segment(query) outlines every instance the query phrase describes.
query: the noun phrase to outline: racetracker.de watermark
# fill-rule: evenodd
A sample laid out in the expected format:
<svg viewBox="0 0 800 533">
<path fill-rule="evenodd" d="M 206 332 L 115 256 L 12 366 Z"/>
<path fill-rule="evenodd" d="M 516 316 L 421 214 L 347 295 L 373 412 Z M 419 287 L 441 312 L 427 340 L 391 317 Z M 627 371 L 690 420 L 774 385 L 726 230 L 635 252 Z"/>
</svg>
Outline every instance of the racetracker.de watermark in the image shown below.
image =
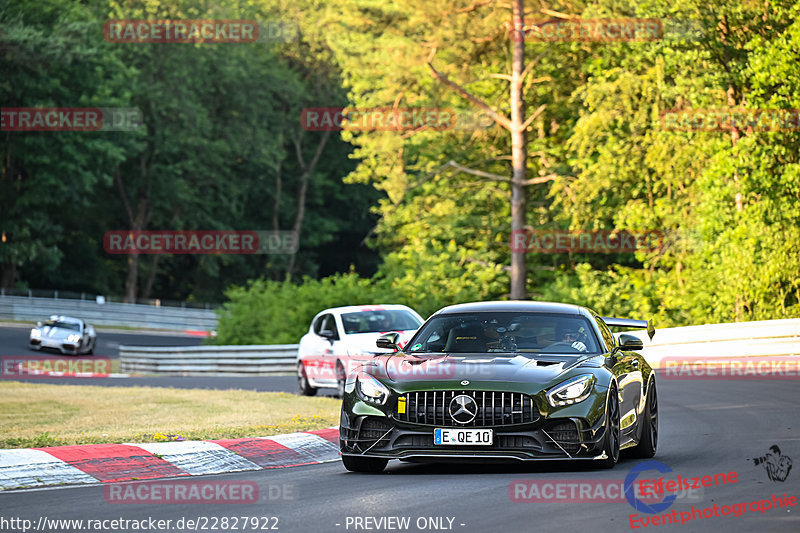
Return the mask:
<svg viewBox="0 0 800 533">
<path fill-rule="evenodd" d="M 660 121 L 661 129 L 667 131 L 693 131 L 716 132 L 730 132 L 732 128 L 757 132 L 792 131 L 800 131 L 800 109 L 744 109 L 740 108 L 720 109 L 707 109 L 669 110 L 660 114 Z"/>
<path fill-rule="evenodd" d="M 188 20 L 142 19 L 116 19 L 107 21 L 104 25 L 103 32 L 106 40 L 113 43 L 137 44 L 154 43 L 170 44 L 187 43 L 214 43 L 243 44 L 261 42 L 289 42 L 297 40 L 299 36 L 299 27 L 295 22 L 281 21 L 260 22 L 252 20 L 210 20 L 206 19 Z"/>
<path fill-rule="evenodd" d="M 603 503 L 626 502 L 626 488 L 625 480 L 619 479 L 600 480 L 596 479 L 544 479 L 542 480 L 513 480 L 509 486 L 509 497 L 512 502 L 525 503 Z M 682 488 L 675 492 L 675 497 L 682 502 L 700 502 L 703 497 L 703 488 Z M 646 503 L 658 503 L 663 501 L 663 496 L 641 490 L 638 484 L 632 484 L 632 490 L 637 500 Z"/>
<path fill-rule="evenodd" d="M 111 359 L 105 357 L 77 358 L 69 358 L 54 356 L 40 356 L 32 355 L 28 356 L 0 356 L 0 379 L 32 378 L 75 377 L 107 377 L 111 374 L 112 366 Z"/>
<path fill-rule="evenodd" d="M 763 379 L 780 380 L 793 380 L 800 379 L 800 357 L 794 356 L 765 356 L 761 357 L 736 358 L 716 357 L 703 358 L 699 357 L 666 357 L 661 361 L 660 378 L 677 380 L 759 380 Z"/>
<path fill-rule="evenodd" d="M 665 240 L 663 232 L 656 230 L 597 230 L 593 231 L 573 230 L 559 230 L 512 230 L 510 241 L 511 251 L 517 253 L 626 253 L 657 251 L 664 246 Z"/>
<path fill-rule="evenodd" d="M 459 124 L 488 124 L 484 116 L 483 123 L 477 120 L 469 121 L 463 112 L 459 114 L 454 109 L 430 107 L 408 108 L 380 107 L 368 108 L 319 107 L 302 109 L 300 120 L 302 128 L 309 131 L 380 131 L 451 130 L 459 128 Z"/>
<path fill-rule="evenodd" d="M 32 107 L 24 108 L 0 108 L 0 131 L 26 132 L 45 131 L 55 131 L 59 132 L 74 131 L 136 131 L 143 127 L 143 117 L 141 111 L 137 108 L 68 108 L 46 107 Z"/>
<path fill-rule="evenodd" d="M 230 230 L 212 231 L 190 230 L 138 231 L 116 230 L 106 232 L 103 240 L 105 252 L 112 254 L 288 254 L 296 253 L 299 244 L 295 231 L 240 231 Z"/>
<path fill-rule="evenodd" d="M 345 376 L 353 376 L 359 371 L 364 370 L 378 377 L 388 377 L 395 381 L 408 380 L 418 381 L 451 379 L 491 379 L 496 377 L 495 365 L 491 364 L 491 359 L 473 361 L 466 358 L 458 362 L 450 358 L 434 357 L 412 361 L 405 358 L 388 358 L 385 362 L 385 366 L 378 366 L 373 363 L 373 355 L 364 354 L 344 357 L 317 356 L 303 357 L 302 362 L 306 376 L 315 380 L 334 380 L 339 378 L 341 371 Z M 341 370 L 337 370 L 336 361 L 342 364 Z"/>
<path fill-rule="evenodd" d="M 552 19 L 527 22 L 522 29 L 509 28 L 512 40 L 521 40 L 523 35 L 525 40 L 541 42 L 614 42 L 637 41 L 653 41 L 662 39 L 665 34 L 661 19 L 651 18 L 610 18 L 608 19 Z"/>
<path fill-rule="evenodd" d="M 116 504 L 250 504 L 268 501 L 274 502 L 298 500 L 298 486 L 292 483 L 270 483 L 261 487 L 254 481 L 175 480 L 129 484 L 114 484 L 104 486 L 104 498 L 107 503 Z"/>
</svg>

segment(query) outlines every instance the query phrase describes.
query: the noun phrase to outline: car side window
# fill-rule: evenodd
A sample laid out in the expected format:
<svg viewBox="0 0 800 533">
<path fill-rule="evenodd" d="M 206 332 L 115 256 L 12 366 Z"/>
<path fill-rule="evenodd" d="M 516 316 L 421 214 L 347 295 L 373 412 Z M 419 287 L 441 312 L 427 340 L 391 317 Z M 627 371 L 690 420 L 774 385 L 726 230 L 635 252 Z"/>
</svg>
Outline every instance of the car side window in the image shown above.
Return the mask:
<svg viewBox="0 0 800 533">
<path fill-rule="evenodd" d="M 613 349 L 616 345 L 616 341 L 607 325 L 603 321 L 601 318 L 595 315 L 594 317 L 600 329 L 603 338 L 605 342 L 609 349 Z"/>
<path fill-rule="evenodd" d="M 332 314 L 326 314 L 323 318 L 321 330 L 328 330 L 333 331 L 334 335 L 333 340 L 339 340 L 339 336 L 334 317 Z"/>
<path fill-rule="evenodd" d="M 320 315 L 314 320 L 313 325 L 313 331 L 315 334 L 319 334 L 322 329 L 325 329 L 321 326 L 323 326 L 323 322 L 328 315 Z"/>
</svg>

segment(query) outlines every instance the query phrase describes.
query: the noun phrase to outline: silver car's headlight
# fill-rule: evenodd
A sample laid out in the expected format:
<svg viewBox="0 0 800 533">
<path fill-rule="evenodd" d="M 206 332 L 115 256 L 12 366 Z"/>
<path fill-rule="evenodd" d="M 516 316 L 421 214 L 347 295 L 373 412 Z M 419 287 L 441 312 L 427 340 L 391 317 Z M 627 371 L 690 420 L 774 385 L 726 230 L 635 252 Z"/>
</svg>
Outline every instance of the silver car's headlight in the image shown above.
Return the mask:
<svg viewBox="0 0 800 533">
<path fill-rule="evenodd" d="M 80 341 L 81 338 L 80 335 L 74 334 L 72 334 L 67 337 L 67 341 L 72 343 L 76 343 Z"/>
<path fill-rule="evenodd" d="M 37 328 L 33 328 L 35 329 L 32 329 L 30 334 L 31 338 L 41 338 L 41 330 Z"/>
<path fill-rule="evenodd" d="M 362 373 L 357 376 L 356 383 L 356 390 L 359 397 L 363 400 L 369 403 L 379 405 L 385 404 L 390 392 L 389 389 L 372 376 Z"/>
<path fill-rule="evenodd" d="M 592 374 L 587 374 L 571 378 L 552 388 L 547 394 L 547 399 L 551 406 L 556 407 L 570 405 L 581 402 L 587 398 L 591 392 L 596 380 Z"/>
</svg>

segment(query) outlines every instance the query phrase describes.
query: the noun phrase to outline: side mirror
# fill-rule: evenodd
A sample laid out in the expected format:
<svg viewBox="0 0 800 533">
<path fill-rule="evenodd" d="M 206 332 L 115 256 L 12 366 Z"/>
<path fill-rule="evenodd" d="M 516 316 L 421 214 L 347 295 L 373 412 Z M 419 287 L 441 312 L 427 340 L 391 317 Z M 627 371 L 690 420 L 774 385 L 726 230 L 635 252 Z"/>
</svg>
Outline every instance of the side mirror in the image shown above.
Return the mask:
<svg viewBox="0 0 800 533">
<path fill-rule="evenodd" d="M 389 349 L 395 351 L 399 351 L 398 342 L 400 336 L 399 333 L 391 332 L 380 336 L 376 341 L 376 347 L 384 349 Z"/>
<path fill-rule="evenodd" d="M 320 336 L 325 338 L 331 341 L 335 338 L 335 333 L 333 330 L 325 329 L 326 330 L 321 330 L 319 333 Z"/>
<path fill-rule="evenodd" d="M 38 328 L 41 328 L 43 325 L 44 324 L 40 321 L 39 320 L 36 324 Z"/>
<path fill-rule="evenodd" d="M 619 337 L 619 350 L 643 350 L 643 344 L 642 340 L 635 336 L 628 334 L 620 334 Z"/>
</svg>

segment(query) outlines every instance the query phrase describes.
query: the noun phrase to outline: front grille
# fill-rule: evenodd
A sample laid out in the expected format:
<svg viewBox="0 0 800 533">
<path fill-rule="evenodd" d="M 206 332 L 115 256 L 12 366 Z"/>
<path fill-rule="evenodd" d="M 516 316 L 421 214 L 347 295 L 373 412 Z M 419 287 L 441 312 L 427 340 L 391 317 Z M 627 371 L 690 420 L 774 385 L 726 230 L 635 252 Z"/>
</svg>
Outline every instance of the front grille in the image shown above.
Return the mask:
<svg viewBox="0 0 800 533">
<path fill-rule="evenodd" d="M 504 435 L 496 434 L 492 446 L 474 446 L 458 447 L 461 449 L 474 449 L 487 450 L 510 449 L 541 449 L 539 442 L 531 436 L 523 435 Z M 432 434 L 419 435 L 419 434 L 400 435 L 394 443 L 395 448 L 402 449 L 408 448 L 415 449 L 442 449 L 443 447 L 434 444 Z"/>
<path fill-rule="evenodd" d="M 388 444 L 391 427 L 386 421 L 375 417 L 364 417 L 359 427 L 354 429 L 343 424 L 340 425 L 340 438 L 344 441 L 347 449 L 352 450 L 363 451 L 371 447 L 380 447 Z"/>
<path fill-rule="evenodd" d="M 370 417 L 366 417 L 362 422 L 360 430 L 360 440 L 375 441 L 382 438 L 388 439 L 386 433 L 392 428 L 386 421 L 376 418 Z"/>
<path fill-rule="evenodd" d="M 549 427 L 546 431 L 548 435 L 557 442 L 559 446 L 569 453 L 577 452 L 580 448 L 580 438 L 576 424 L 572 421 L 565 421 Z"/>
<path fill-rule="evenodd" d="M 530 423 L 537 420 L 538 414 L 533 400 L 530 396 L 520 393 L 489 391 L 423 391 L 407 393 L 399 398 L 395 416 L 397 420 L 411 423 L 449 427 L 466 427 L 499 426 Z M 449 407 L 455 396 L 468 395 L 477 403 L 477 414 L 473 420 L 465 423 L 456 422 L 451 415 Z M 399 407 L 405 402 L 405 412 Z"/>
<path fill-rule="evenodd" d="M 509 449 L 541 448 L 540 444 L 532 437 L 525 435 L 497 435 L 497 443 L 500 448 Z"/>
</svg>

